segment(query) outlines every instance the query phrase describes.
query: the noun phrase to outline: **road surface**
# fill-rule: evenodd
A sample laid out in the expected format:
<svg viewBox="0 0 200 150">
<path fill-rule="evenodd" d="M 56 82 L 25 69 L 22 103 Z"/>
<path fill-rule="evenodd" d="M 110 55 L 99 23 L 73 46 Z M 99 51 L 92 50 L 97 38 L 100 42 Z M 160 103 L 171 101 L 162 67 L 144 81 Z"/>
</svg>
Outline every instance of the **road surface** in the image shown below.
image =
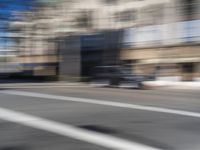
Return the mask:
<svg viewBox="0 0 200 150">
<path fill-rule="evenodd" d="M 111 149 L 124 150 L 139 150 L 137 149 L 152 150 L 164 149 L 169 150 L 200 150 L 200 90 L 172 90 L 168 89 L 146 90 L 122 89 L 112 88 L 97 88 L 86 86 L 81 86 L 77 85 L 61 86 L 32 86 L 13 89 L 0 89 L 0 150 L 107 150 Z"/>
</svg>

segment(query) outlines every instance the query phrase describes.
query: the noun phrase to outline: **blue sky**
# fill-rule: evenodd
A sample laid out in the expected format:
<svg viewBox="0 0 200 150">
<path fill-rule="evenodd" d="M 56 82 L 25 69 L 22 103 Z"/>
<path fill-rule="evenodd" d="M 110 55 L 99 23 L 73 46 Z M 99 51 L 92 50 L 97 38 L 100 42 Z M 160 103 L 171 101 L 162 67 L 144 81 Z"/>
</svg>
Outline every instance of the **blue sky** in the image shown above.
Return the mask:
<svg viewBox="0 0 200 150">
<path fill-rule="evenodd" d="M 0 19 L 8 19 L 8 20 L 12 19 L 12 12 L 15 11 L 19 11 L 30 10 L 32 7 L 34 0 L 0 0 Z"/>
</svg>

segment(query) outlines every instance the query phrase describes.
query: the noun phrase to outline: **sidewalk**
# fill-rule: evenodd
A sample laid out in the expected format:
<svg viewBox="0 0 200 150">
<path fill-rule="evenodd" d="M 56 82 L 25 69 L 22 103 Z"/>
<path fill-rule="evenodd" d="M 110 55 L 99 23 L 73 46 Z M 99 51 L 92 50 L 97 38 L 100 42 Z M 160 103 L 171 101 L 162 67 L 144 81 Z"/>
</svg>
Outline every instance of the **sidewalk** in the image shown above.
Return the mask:
<svg viewBox="0 0 200 150">
<path fill-rule="evenodd" d="M 147 81 L 143 83 L 146 87 L 151 88 L 163 88 L 178 89 L 200 89 L 200 82 L 198 81 L 193 81 L 189 82 L 188 80 L 188 82 L 184 81 L 186 82 L 182 81 L 166 81 L 159 80 L 155 81 Z"/>
<path fill-rule="evenodd" d="M 32 83 L 34 82 L 20 83 L 0 83 L 0 89 L 5 89 L 20 88 L 44 88 L 63 87 L 78 86 L 87 86 L 83 83 L 79 82 L 69 82 L 63 81 L 59 81 L 57 82 L 36 82 Z"/>
<path fill-rule="evenodd" d="M 31 88 L 47 88 L 64 87 L 88 87 L 88 86 L 92 87 L 92 85 L 87 83 L 81 82 L 75 82 L 61 81 L 57 81 L 55 82 L 25 82 L 19 83 L 21 82 L 15 83 L 11 83 L 13 82 L 7 83 L 9 82 L 0 83 L 0 89 L 13 89 L 24 88 L 22 89 Z M 189 82 L 177 81 L 173 81 L 158 80 L 154 81 L 147 81 L 143 82 L 144 88 L 147 89 L 157 89 L 161 88 L 170 89 L 199 89 L 200 91 L 200 81 Z"/>
</svg>

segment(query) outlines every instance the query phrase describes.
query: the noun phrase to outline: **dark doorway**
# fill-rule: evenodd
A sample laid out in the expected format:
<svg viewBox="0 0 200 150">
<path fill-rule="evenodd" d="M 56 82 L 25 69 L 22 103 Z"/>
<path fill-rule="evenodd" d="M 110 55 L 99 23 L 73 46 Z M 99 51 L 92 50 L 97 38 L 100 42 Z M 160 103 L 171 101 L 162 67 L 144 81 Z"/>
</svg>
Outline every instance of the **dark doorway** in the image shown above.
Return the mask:
<svg viewBox="0 0 200 150">
<path fill-rule="evenodd" d="M 193 76 L 195 71 L 194 63 L 186 63 L 182 64 L 182 74 L 183 72 L 182 76 L 182 80 L 185 81 L 192 81 L 193 80 Z"/>
<path fill-rule="evenodd" d="M 192 63 L 186 63 L 182 64 L 182 69 L 183 73 L 193 73 L 194 71 L 194 64 Z"/>
</svg>

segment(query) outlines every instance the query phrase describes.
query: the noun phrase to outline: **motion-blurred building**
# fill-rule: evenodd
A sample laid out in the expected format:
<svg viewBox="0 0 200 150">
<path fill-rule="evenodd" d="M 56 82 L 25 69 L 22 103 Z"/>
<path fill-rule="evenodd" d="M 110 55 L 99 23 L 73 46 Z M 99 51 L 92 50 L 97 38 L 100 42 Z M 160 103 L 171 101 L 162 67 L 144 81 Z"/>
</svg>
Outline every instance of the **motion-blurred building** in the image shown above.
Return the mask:
<svg viewBox="0 0 200 150">
<path fill-rule="evenodd" d="M 130 66 L 136 74 L 145 74 L 154 73 L 160 77 L 169 77 L 173 79 L 179 79 L 188 80 L 197 79 L 200 75 L 200 53 L 199 49 L 200 33 L 199 24 L 200 26 L 200 4 L 199 0 L 103 0 L 38 0 L 33 10 L 19 15 L 22 21 L 16 21 L 11 23 L 10 27 L 15 38 L 16 47 L 19 53 L 19 58 L 24 68 L 25 72 L 30 72 L 35 75 L 54 75 L 80 77 L 89 75 L 90 69 L 96 65 L 125 64 Z"/>
<path fill-rule="evenodd" d="M 159 78 L 164 78 L 172 80 L 199 80 L 200 74 L 200 52 L 199 48 L 200 40 L 200 0 L 175 0 L 161 1 L 157 0 L 154 4 L 149 4 L 143 7 L 138 8 L 135 15 L 137 16 L 135 21 L 137 25 L 132 27 L 126 30 L 124 37 L 125 47 L 121 54 L 121 58 L 125 63 L 130 64 L 133 68 L 134 72 L 138 74 L 146 74 L 154 72 Z M 139 1 L 144 4 L 150 1 Z"/>
<path fill-rule="evenodd" d="M 16 73 L 21 71 L 21 68 L 18 61 L 17 57 L 17 53 L 12 40 L 12 35 L 9 31 L 7 27 L 8 23 L 8 22 L 5 18 L 1 18 L 0 16 L 0 77 L 10 75 L 8 74 Z"/>
<path fill-rule="evenodd" d="M 19 57 L 24 69 L 24 72 L 35 75 L 43 75 L 54 74 L 74 76 L 88 76 L 90 71 L 89 70 L 96 65 L 117 64 L 119 63 L 119 57 L 122 41 L 122 29 L 132 26 L 136 23 L 132 20 L 136 19 L 131 14 L 136 12 L 129 8 L 128 1 L 102 0 L 76 0 L 72 1 L 68 0 L 53 1 L 47 0 L 39 0 L 34 10 L 22 14 L 18 14 L 22 18 L 20 21 L 12 22 L 10 28 L 15 36 L 17 48 L 19 52 Z M 56 63 L 60 65 L 55 66 Z M 50 72 L 46 70 L 51 70 Z"/>
<path fill-rule="evenodd" d="M 17 50 L 18 54 L 18 59 L 22 67 L 22 72 L 24 75 L 43 76 L 48 76 L 48 75 L 52 76 L 57 74 L 58 59 L 57 50 L 56 50 L 54 34 L 49 25 L 48 20 L 44 20 L 47 19 L 44 15 L 40 14 L 42 10 L 38 9 L 33 12 L 23 12 L 17 14 L 17 15 L 20 19 L 21 20 L 11 22 L 10 25 L 10 30 L 12 31 L 12 35 L 13 39 L 15 42 L 15 49 Z"/>
</svg>

